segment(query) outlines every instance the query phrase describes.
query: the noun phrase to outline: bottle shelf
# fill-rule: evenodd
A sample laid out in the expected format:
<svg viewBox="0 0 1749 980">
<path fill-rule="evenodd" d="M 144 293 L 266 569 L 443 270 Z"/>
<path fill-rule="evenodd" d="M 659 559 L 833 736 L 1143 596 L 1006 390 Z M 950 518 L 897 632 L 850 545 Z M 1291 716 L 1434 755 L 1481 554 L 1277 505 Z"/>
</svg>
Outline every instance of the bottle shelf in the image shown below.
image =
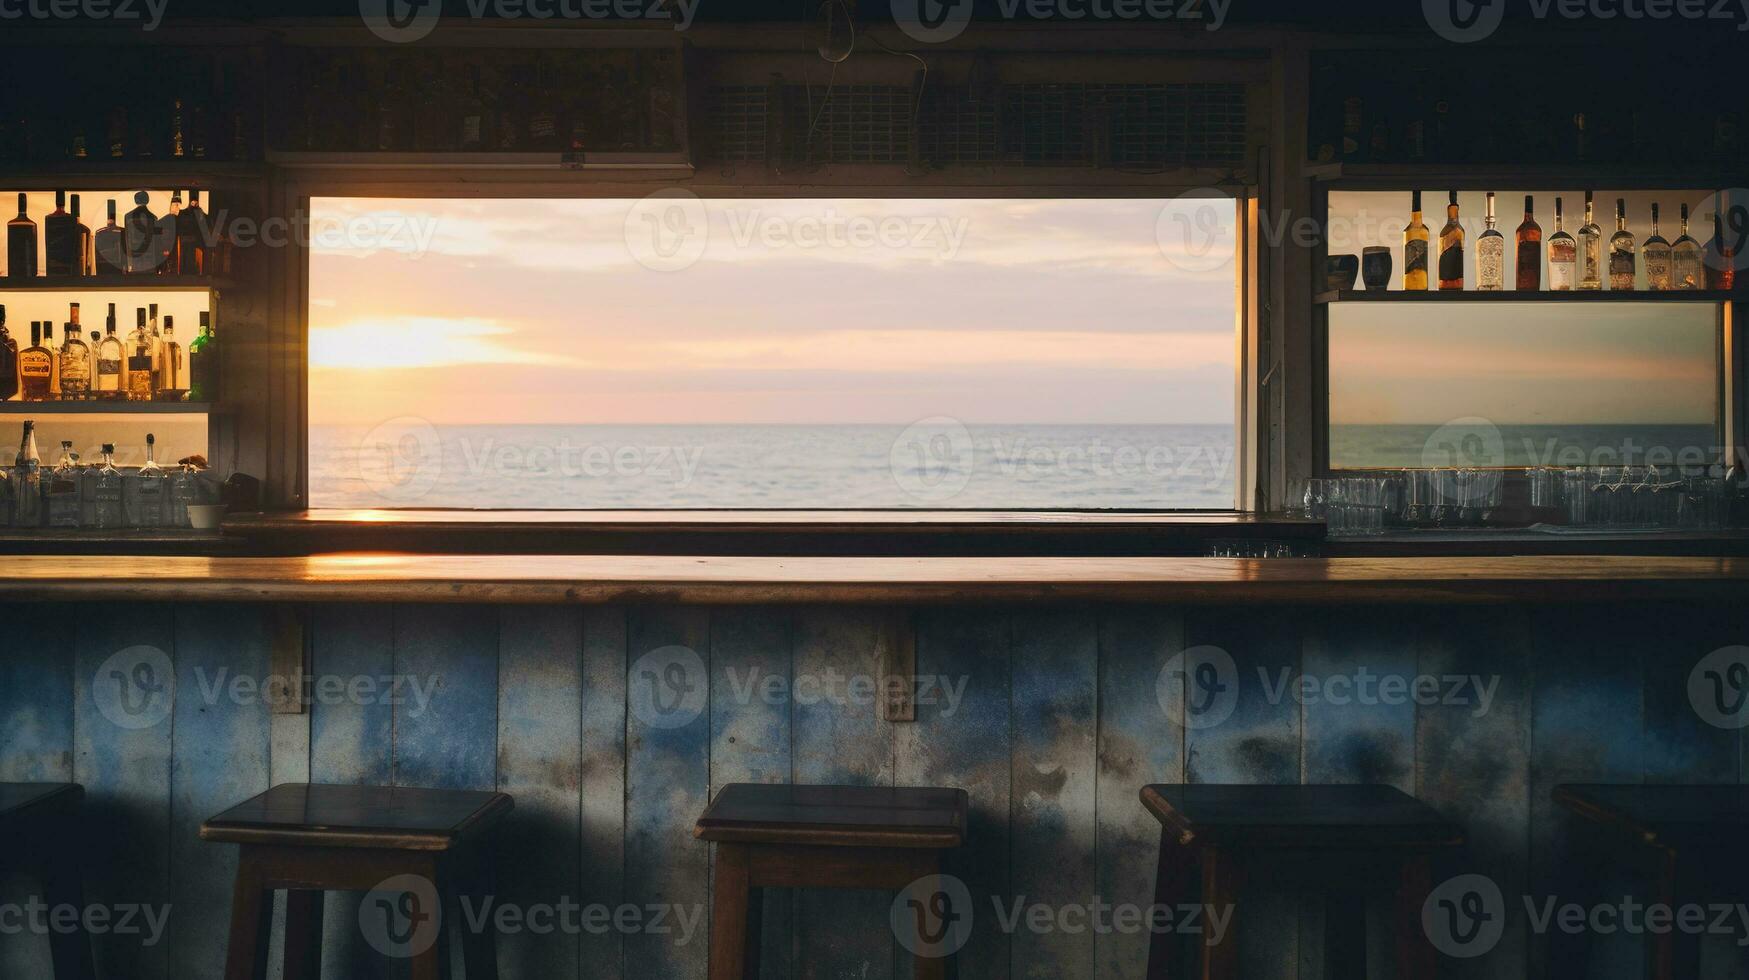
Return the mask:
<svg viewBox="0 0 1749 980">
<path fill-rule="evenodd" d="M 1323 292 L 1316 295 L 1314 301 L 1319 304 L 1346 302 L 1471 303 L 1529 303 L 1533 304 L 1604 303 L 1686 304 L 1718 304 L 1735 300 L 1745 294 L 1730 291 L 1710 290 L 1633 291 L 1625 290 L 1588 290 L 1521 292 L 1512 290 L 1486 291 L 1468 289 L 1463 291 L 1417 290 L 1347 290 Z"/>
<path fill-rule="evenodd" d="M 1691 169 L 1652 164 L 1643 166 L 1576 163 L 1537 165 L 1513 164 L 1364 164 L 1307 162 L 1303 174 L 1310 179 L 1357 189 L 1388 190 L 1440 190 L 1481 191 L 1502 189 L 1527 192 L 1591 188 L 1617 190 L 1709 190 L 1742 186 L 1744 179 L 1740 172 L 1702 167 Z"/>
<path fill-rule="evenodd" d="M 107 276 L 58 277 L 41 276 L 29 278 L 0 277 L 0 293 L 13 292 L 86 292 L 107 291 L 111 292 L 218 291 L 230 288 L 235 284 L 231 280 L 208 277 L 176 276 Z"/>
<path fill-rule="evenodd" d="M 0 402 L 0 416 L 62 415 L 213 415 L 222 414 L 221 410 L 212 403 L 179 402 L 86 401 L 48 401 L 40 402 L 9 400 Z"/>
</svg>

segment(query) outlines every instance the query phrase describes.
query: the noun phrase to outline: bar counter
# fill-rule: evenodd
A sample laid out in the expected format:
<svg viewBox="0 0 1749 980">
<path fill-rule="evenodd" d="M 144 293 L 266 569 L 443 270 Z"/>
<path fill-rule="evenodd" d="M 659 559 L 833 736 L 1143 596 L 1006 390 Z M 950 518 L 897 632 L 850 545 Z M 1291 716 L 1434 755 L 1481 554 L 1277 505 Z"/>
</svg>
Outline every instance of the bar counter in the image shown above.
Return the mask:
<svg viewBox="0 0 1749 980">
<path fill-rule="evenodd" d="M 0 601 L 232 601 L 556 604 L 661 603 L 712 605 L 1091 601 L 1231 603 L 1445 603 L 1736 598 L 1749 586 L 1749 559 L 1656 557 L 1341 558 L 1337 559 L 794 557 L 439 555 L 348 553 L 289 558 L 169 557 L 125 563 L 97 556 L 15 556 L 0 571 Z"/>
</svg>

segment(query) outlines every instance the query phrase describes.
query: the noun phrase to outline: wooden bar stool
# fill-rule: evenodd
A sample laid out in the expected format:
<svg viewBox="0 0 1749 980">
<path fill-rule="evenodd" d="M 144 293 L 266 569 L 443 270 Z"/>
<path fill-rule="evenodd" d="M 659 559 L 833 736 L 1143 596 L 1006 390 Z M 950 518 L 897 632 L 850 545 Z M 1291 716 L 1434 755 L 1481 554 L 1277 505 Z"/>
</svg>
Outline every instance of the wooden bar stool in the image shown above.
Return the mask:
<svg viewBox="0 0 1749 980">
<path fill-rule="evenodd" d="M 964 843 L 969 803 L 962 789 L 734 784 L 723 787 L 696 824 L 695 838 L 717 842 L 711 926 L 709 980 L 757 980 L 763 891 L 766 887 L 902 890 L 917 880 L 941 873 L 942 853 Z M 950 960 L 917 953 L 913 973 L 918 980 L 945 978 Z"/>
<path fill-rule="evenodd" d="M 372 892 L 359 919 L 369 943 L 390 957 L 410 959 L 412 980 L 438 980 L 451 974 L 450 937 L 462 921 L 459 904 L 462 895 L 483 895 L 487 886 L 487 852 L 480 838 L 514 806 L 512 798 L 502 793 L 365 786 L 282 784 L 204 822 L 200 833 L 202 840 L 241 844 L 234 895 L 225 980 L 261 980 L 266 977 L 274 891 L 287 891 L 283 972 L 285 980 L 318 977 L 325 890 Z M 462 927 L 463 959 L 468 980 L 496 978 L 495 938 L 490 930 L 476 933 Z"/>
<path fill-rule="evenodd" d="M 1272 881 L 1295 876 L 1321 886 L 1334 897 L 1326 906 L 1324 975 L 1334 979 L 1366 976 L 1364 895 L 1380 889 L 1394 894 L 1393 916 L 1398 976 L 1407 980 L 1429 980 L 1435 972 L 1435 951 L 1422 925 L 1422 908 L 1433 886 L 1433 857 L 1463 844 L 1463 831 L 1416 798 L 1385 785 L 1148 785 L 1141 790 L 1141 801 L 1163 825 L 1154 902 L 1171 908 L 1199 900 L 1204 906 L 1231 911 L 1231 919 L 1219 942 L 1205 940 L 1199 970 L 1185 973 L 1186 935 L 1171 931 L 1155 933 L 1149 952 L 1149 978 L 1192 976 L 1213 980 L 1238 977 L 1237 944 L 1247 872 L 1264 868 Z"/>
<path fill-rule="evenodd" d="M 1561 901 L 1587 904 L 1600 897 L 1603 875 L 1610 870 L 1624 871 L 1649 884 L 1645 904 L 1671 907 L 1725 901 L 1737 903 L 1749 898 L 1749 786 L 1599 785 L 1568 784 L 1555 787 L 1552 798 L 1571 815 L 1558 873 Z M 1699 976 L 1701 935 L 1670 929 L 1645 936 L 1645 976 L 1662 980 L 1690 980 Z M 1588 932 L 1554 931 L 1552 938 L 1553 955 L 1580 973 L 1587 967 L 1590 947 Z M 1619 897 L 1612 889 L 1609 901 Z"/>
<path fill-rule="evenodd" d="M 18 873 L 34 879 L 42 887 L 42 900 L 51 910 L 65 906 L 81 910 L 85 908 L 79 855 L 86 844 L 80 832 L 80 812 L 85 790 L 80 785 L 68 783 L 0 783 L 0 872 Z M 54 980 L 94 980 L 95 974 L 90 937 L 80 928 L 73 930 L 49 929 L 49 941 Z"/>
</svg>

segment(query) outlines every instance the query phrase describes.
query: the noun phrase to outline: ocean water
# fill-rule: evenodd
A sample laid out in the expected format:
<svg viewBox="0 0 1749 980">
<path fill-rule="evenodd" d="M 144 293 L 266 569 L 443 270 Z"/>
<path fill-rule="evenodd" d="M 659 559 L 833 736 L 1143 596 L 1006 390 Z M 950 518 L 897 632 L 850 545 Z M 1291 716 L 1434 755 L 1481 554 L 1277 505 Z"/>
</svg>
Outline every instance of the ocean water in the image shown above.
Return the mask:
<svg viewBox="0 0 1749 980">
<path fill-rule="evenodd" d="M 929 419 L 910 425 L 699 425 L 695 426 L 495 425 L 441 426 L 408 417 L 373 426 L 311 426 L 310 487 L 312 507 L 664 509 L 711 508 L 974 508 L 1021 509 L 1230 508 L 1234 505 L 1233 427 L 1222 425 L 965 425 L 951 419 Z"/>
</svg>

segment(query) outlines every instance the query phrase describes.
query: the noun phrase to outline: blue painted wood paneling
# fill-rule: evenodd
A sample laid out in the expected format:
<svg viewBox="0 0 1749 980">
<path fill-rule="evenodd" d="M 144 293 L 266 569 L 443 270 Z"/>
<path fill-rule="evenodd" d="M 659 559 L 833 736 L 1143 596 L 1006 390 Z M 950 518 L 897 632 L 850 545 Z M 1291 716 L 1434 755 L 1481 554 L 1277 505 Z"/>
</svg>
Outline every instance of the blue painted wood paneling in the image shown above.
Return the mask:
<svg viewBox="0 0 1749 980">
<path fill-rule="evenodd" d="M 391 785 L 393 781 L 394 707 L 386 698 L 313 697 L 310 712 L 310 778 L 312 782 L 357 785 Z M 317 684 L 343 682 L 355 678 L 389 679 L 394 673 L 395 608 L 323 604 L 314 608 L 310 622 L 311 670 Z M 325 902 L 323 975 L 371 980 L 387 975 L 389 962 L 366 945 L 358 927 L 360 896 L 331 892 Z"/>
<path fill-rule="evenodd" d="M 171 793 L 172 733 L 176 683 L 173 608 L 163 605 L 116 604 L 104 608 L 102 616 L 78 617 L 75 627 L 75 780 L 86 786 L 86 821 L 93 830 L 86 869 L 88 902 L 109 907 L 160 908 L 170 905 Z M 100 975 L 159 980 L 168 976 L 168 948 L 165 943 L 149 944 L 145 935 L 107 934 L 95 939 L 96 967 Z"/>
<path fill-rule="evenodd" d="M 1098 892 L 1110 904 L 1147 908 L 1154 898 L 1155 859 L 1160 838 L 1159 822 L 1139 803 L 1140 788 L 1151 783 L 1181 783 L 1184 779 L 1184 727 L 1174 718 L 1182 718 L 1182 690 L 1160 684 L 1161 674 L 1184 648 L 1182 617 L 1176 610 L 1131 609 L 1099 615 L 1097 718 L 1098 771 L 1095 792 L 1096 829 L 1095 856 Z M 1144 933 L 1111 931 L 1095 936 L 1095 975 L 1103 980 L 1137 980 L 1144 976 L 1150 937 Z"/>
<path fill-rule="evenodd" d="M 779 609 L 730 609 L 714 614 L 711 629 L 711 720 L 710 775 L 712 797 L 730 783 L 789 783 L 792 771 L 791 700 L 788 693 L 792 669 L 788 617 Z M 786 890 L 771 889 L 765 894 L 762 907 L 761 975 L 768 980 L 786 980 L 793 975 L 793 896 Z"/>
<path fill-rule="evenodd" d="M 703 978 L 708 957 L 709 849 L 692 835 L 693 824 L 708 802 L 710 725 L 708 690 L 711 616 L 702 608 L 634 608 L 628 621 L 628 712 L 626 810 L 626 900 L 647 914 L 639 928 L 624 940 L 627 977 Z M 653 922 L 652 910 L 662 910 L 663 922 Z M 685 921 L 695 922 L 692 933 L 685 932 Z"/>
<path fill-rule="evenodd" d="M 794 613 L 792 646 L 793 674 L 791 689 L 803 692 L 793 703 L 793 781 L 800 784 L 893 785 L 895 726 L 879 721 L 875 704 L 850 702 L 836 704 L 816 694 L 829 677 L 869 676 L 877 669 L 878 613 L 864 609 L 807 609 Z M 795 975 L 811 980 L 850 976 L 893 977 L 896 945 L 886 926 L 890 898 L 871 893 L 826 892 L 794 897 Z"/>
<path fill-rule="evenodd" d="M 948 866 L 977 896 L 978 927 L 962 961 L 962 976 L 1142 976 L 1147 935 L 1003 932 L 991 901 L 1145 903 L 1151 899 L 1159 827 L 1135 799 L 1145 782 L 1393 782 L 1466 824 L 1473 844 L 1461 869 L 1489 874 L 1512 901 L 1547 884 L 1561 831 L 1547 793 L 1560 781 L 1728 782 L 1744 778 L 1743 732 L 1705 723 L 1688 699 L 1688 673 L 1712 649 L 1749 641 L 1749 613 L 1720 606 L 1637 604 L 1610 609 L 933 609 L 917 613 L 919 672 L 956 687 L 956 697 L 926 699 L 914 724 L 881 722 L 872 698 L 847 699 L 849 677 L 873 681 L 885 611 L 860 608 L 754 609 L 317 606 L 311 648 L 316 680 L 409 676 L 432 700 L 315 699 L 303 739 L 283 739 L 263 703 L 203 696 L 220 672 L 265 676 L 269 611 L 249 606 L 122 606 L 71 622 L 60 608 L 8 608 L 11 642 L 0 665 L 0 779 L 78 778 L 90 792 L 92 902 L 175 904 L 170 937 L 158 947 L 114 935 L 98 941 L 99 965 L 111 974 L 150 979 L 212 976 L 220 960 L 231 851 L 194 840 L 198 821 L 266 786 L 281 741 L 317 781 L 505 788 L 520 798 L 499 863 L 499 900 L 521 905 L 570 895 L 583 904 L 681 906 L 697 931 L 682 945 L 678 931 L 503 937 L 504 976 L 703 978 L 708 945 L 709 852 L 690 833 L 711 792 L 730 781 L 962 785 L 974 799 L 970 843 Z M 763 945 L 768 977 L 909 977 L 911 963 L 886 926 L 890 895 L 808 892 L 771 897 Z M 1267 877 L 1253 881 L 1241 933 L 1248 976 L 1313 980 L 1321 975 L 1321 912 L 1316 895 L 1297 896 Z M 1492 703 L 1373 704 L 1330 700 L 1329 680 L 1371 675 L 1482 675 L 1492 686 Z M 1176 655 L 1227 670 L 1212 646 L 1232 657 L 1233 710 L 1216 724 L 1187 727 L 1183 687 L 1156 683 Z M 325 958 L 328 975 L 363 980 L 399 972 L 358 940 L 355 903 L 331 895 Z M 1489 956 L 1446 965 L 1452 977 L 1542 976 L 1540 944 L 1517 914 Z M 679 645 L 696 655 L 697 675 L 642 672 L 645 654 Z M 0 937 L 0 973 L 41 970 L 41 950 Z M 1709 949 L 1703 980 L 1740 977 L 1734 949 Z M 142 700 L 140 687 L 173 678 L 161 702 Z M 680 721 L 648 700 L 658 683 Z M 168 665 L 164 673 L 135 673 L 139 663 Z M 1322 692 L 1300 702 L 1301 679 Z"/>
<path fill-rule="evenodd" d="M 551 931 L 543 934 L 530 929 L 499 937 L 500 966 L 514 976 L 561 976 L 576 970 L 581 930 L 571 931 L 554 914 L 576 900 L 580 878 L 581 730 L 583 612 L 570 607 L 502 608 L 498 673 L 497 787 L 517 801 L 499 839 L 495 899 L 518 907 L 524 917 L 534 911 Z"/>
<path fill-rule="evenodd" d="M 625 879 L 627 684 L 627 618 L 624 608 L 609 607 L 585 609 L 580 710 L 580 899 L 583 904 L 617 909 L 626 899 Z M 579 965 L 582 975 L 615 980 L 624 978 L 624 938 L 617 931 L 585 931 L 579 938 Z"/>
<path fill-rule="evenodd" d="M 270 672 L 269 619 L 259 608 L 230 605 L 198 605 L 178 608 L 175 615 L 177 692 L 172 731 L 171 812 L 169 848 L 174 909 L 170 933 L 171 976 L 212 978 L 222 974 L 226 949 L 210 937 L 228 928 L 237 854 L 235 845 L 204 843 L 197 836 L 204 820 L 268 789 L 271 722 L 266 697 Z"/>
<path fill-rule="evenodd" d="M 896 780 L 902 786 L 957 786 L 969 792 L 970 808 L 966 844 L 947 858 L 948 872 L 965 882 L 975 911 L 971 936 L 958 955 L 961 980 L 1012 977 L 1012 936 L 999 928 L 992 901 L 1010 897 L 1012 785 L 1011 678 L 1012 625 L 1007 612 L 984 610 L 967 611 L 931 609 L 917 616 L 917 672 L 962 690 L 958 703 L 918 704 L 916 722 L 898 726 L 896 745 Z"/>
<path fill-rule="evenodd" d="M 1096 811 L 1098 687 L 1098 635 L 1095 617 L 1084 610 L 1017 613 L 1012 622 L 1011 685 L 1011 852 L 1024 858 L 1011 863 L 1010 902 L 1057 908 L 1093 909 L 1096 893 Z M 1013 976 L 1043 980 L 1092 974 L 1096 932 L 1078 916 L 1063 927 L 1040 932 L 1022 929 L 1012 939 Z"/>
</svg>

